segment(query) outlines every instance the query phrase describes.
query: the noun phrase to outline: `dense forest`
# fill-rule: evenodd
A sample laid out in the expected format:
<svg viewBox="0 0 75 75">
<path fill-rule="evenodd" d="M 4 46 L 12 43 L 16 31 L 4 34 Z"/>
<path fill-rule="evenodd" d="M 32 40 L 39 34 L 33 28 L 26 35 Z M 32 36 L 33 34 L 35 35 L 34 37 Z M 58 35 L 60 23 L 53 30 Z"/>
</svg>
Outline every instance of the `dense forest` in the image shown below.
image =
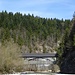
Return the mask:
<svg viewBox="0 0 75 75">
<path fill-rule="evenodd" d="M 72 20 L 73 25 L 72 28 L 71 28 L 69 33 L 65 34 L 64 37 L 63 42 L 61 42 L 61 45 L 58 50 L 61 50 L 60 54 L 61 54 L 59 58 L 60 63 L 59 61 L 61 73 L 70 74 L 75 74 L 75 13 L 74 11 L 73 18 L 73 22 Z"/>
<path fill-rule="evenodd" d="M 61 40 L 61 39 L 64 35 L 64 32 L 66 35 L 72 25 L 72 21 L 70 20 L 62 20 L 64 19 L 60 20 L 55 18 L 54 19 L 50 18 L 52 19 L 37 17 L 39 16 L 35 16 L 32 14 L 31 16 L 30 14 L 26 15 L 27 14 L 22 15 L 22 14 L 18 12 L 14 14 L 11 12 L 8 13 L 7 11 L 3 11 L 1 12 L 0 13 L 0 42 L 4 43 L 4 41 L 10 41 L 12 39 L 15 43 L 19 43 L 17 44 L 21 46 L 21 47 L 25 45 L 26 46 L 30 48 L 31 49 L 30 52 L 32 52 L 32 51 L 31 47 L 35 45 L 35 42 L 45 42 L 41 45 L 45 46 L 44 45 L 46 42 L 49 46 L 49 44 L 53 44 L 54 42 L 54 44 Z"/>
<path fill-rule="evenodd" d="M 14 55 L 14 53 L 18 53 L 16 54 L 15 55 L 17 55 L 18 57 L 19 53 L 29 52 L 30 53 L 34 52 L 39 53 L 47 53 L 57 51 L 59 55 L 59 59 L 58 60 L 62 58 L 62 53 L 64 53 L 64 48 L 66 43 L 64 43 L 68 40 L 68 37 L 73 24 L 73 20 L 66 20 L 60 19 L 62 20 L 58 19 L 54 18 L 55 19 L 51 18 L 41 18 L 41 17 L 28 14 L 29 15 L 24 14 L 24 15 L 19 12 L 16 12 L 15 14 L 11 12 L 4 11 L 0 12 L 0 56 L 1 54 L 0 59 L 3 61 L 0 61 L 0 72 L 5 73 L 11 72 L 9 73 L 11 73 L 14 68 L 14 67 L 18 66 L 16 67 L 20 66 L 20 68 L 15 68 L 15 71 L 21 70 L 23 67 L 24 66 L 19 64 L 21 63 L 22 63 L 22 59 L 17 59 Z M 15 64 L 15 62 L 18 62 L 18 64 Z M 12 61 L 13 59 L 13 63 L 9 61 Z M 21 62 L 19 63 L 20 60 L 21 60 Z M 60 63 L 60 62 L 61 61 L 57 62 Z M 66 38 L 67 40 L 65 40 Z M 74 44 L 75 46 L 75 43 Z M 5 63 L 6 62 L 8 63 Z M 12 65 L 14 66 L 11 66 Z"/>
</svg>

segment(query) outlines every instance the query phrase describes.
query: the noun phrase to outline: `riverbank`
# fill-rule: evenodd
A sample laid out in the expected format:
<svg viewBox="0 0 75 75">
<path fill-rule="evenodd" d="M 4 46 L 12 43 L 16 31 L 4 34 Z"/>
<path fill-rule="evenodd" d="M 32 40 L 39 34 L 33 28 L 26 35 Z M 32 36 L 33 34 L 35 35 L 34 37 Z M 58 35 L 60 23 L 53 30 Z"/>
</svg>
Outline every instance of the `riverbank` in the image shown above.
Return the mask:
<svg viewBox="0 0 75 75">
<path fill-rule="evenodd" d="M 61 74 L 51 73 L 29 73 L 25 74 L 17 73 L 15 74 L 0 74 L 1 75 L 65 75 L 65 74 Z M 66 75 L 70 75 L 68 74 L 66 74 Z"/>
</svg>

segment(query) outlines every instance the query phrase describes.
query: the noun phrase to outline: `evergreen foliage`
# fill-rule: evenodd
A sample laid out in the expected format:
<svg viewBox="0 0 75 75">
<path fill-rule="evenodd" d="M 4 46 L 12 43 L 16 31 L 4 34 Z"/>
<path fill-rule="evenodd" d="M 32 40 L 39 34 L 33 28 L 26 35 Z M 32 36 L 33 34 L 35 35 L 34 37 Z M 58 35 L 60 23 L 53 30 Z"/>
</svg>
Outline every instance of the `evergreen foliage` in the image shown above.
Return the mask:
<svg viewBox="0 0 75 75">
<path fill-rule="evenodd" d="M 75 74 L 75 59 L 74 61 L 75 57 L 75 11 L 74 13 L 72 23 L 72 27 L 71 28 L 67 27 L 65 32 L 63 42 L 62 41 L 63 47 L 61 55 L 61 59 L 59 59 L 60 61 L 60 67 L 61 73 L 68 74 Z M 60 47 L 62 47 L 61 45 Z M 68 23 L 69 23 L 69 22 L 68 21 Z M 60 48 L 60 50 L 61 50 L 61 49 Z"/>
<path fill-rule="evenodd" d="M 36 16 L 28 14 L 27 16 L 26 14 L 22 15 L 22 14 L 18 12 L 14 14 L 11 12 L 8 13 L 7 11 L 4 11 L 0 12 L 0 43 L 4 44 L 6 40 L 7 41 L 10 42 L 11 40 L 12 39 L 15 44 L 16 42 L 19 46 L 21 50 L 21 46 L 22 47 L 22 51 L 20 52 L 31 52 L 29 53 L 35 52 L 42 52 L 44 53 L 49 51 L 50 50 L 46 50 L 49 45 L 51 47 L 48 49 L 52 49 L 53 45 L 58 44 L 58 40 L 59 41 L 61 42 L 59 48 L 58 47 L 57 51 L 59 55 L 59 59 L 62 59 L 60 58 L 64 59 L 64 56 L 62 56 L 63 53 L 63 55 L 67 54 L 67 51 L 65 50 L 69 50 L 66 48 L 70 47 L 71 49 L 71 47 L 75 48 L 74 45 L 75 47 L 75 35 L 73 37 L 72 34 L 74 34 L 75 33 L 71 33 L 71 35 L 68 34 L 70 34 L 70 29 L 72 26 L 72 21 L 70 20 L 62 20 L 64 19 L 60 20 L 55 18 L 54 19 L 50 18 L 52 19 L 48 18 L 47 20 L 47 18 L 43 18 Z M 14 56 L 15 59 L 14 59 L 13 63 L 11 62 L 10 61 L 9 59 L 12 59 L 13 61 L 12 57 L 13 58 L 14 55 L 13 54 L 11 58 L 7 59 L 5 58 L 4 62 L 6 60 L 8 62 L 9 60 L 10 63 L 5 63 L 7 64 L 0 65 L 0 71 L 4 71 L 5 69 L 5 72 L 9 72 L 10 71 L 11 73 L 11 68 L 14 68 L 14 65 L 18 67 L 16 63 L 15 65 L 14 61 L 17 62 L 19 61 L 17 60 L 16 59 Z M 3 50 L 8 52 L 9 51 L 11 52 L 11 51 L 10 50 L 15 51 L 17 51 L 13 49 L 15 46 L 11 49 L 7 49 L 7 47 L 3 46 L 1 47 L 0 48 L 4 48 L 5 49 L 0 49 L 1 51 Z M 40 49 L 38 47 L 37 43 L 35 47 L 35 45 L 36 41 L 39 45 L 39 40 L 42 43 L 40 47 Z M 10 53 L 8 54 L 9 53 L 5 54 L 9 56 L 7 57 L 10 57 Z M 71 42 L 67 40 L 72 40 L 72 42 Z M 10 46 L 12 45 L 10 45 L 9 48 L 11 48 Z M 1 60 L 0 63 L 2 64 Z M 75 28 L 71 29 L 74 30 L 74 29 Z M 16 53 L 14 52 L 12 52 L 12 53 Z M 61 60 L 60 63 L 62 63 Z M 13 66 L 10 65 L 13 64 Z M 67 37 L 72 37 L 70 38 Z M 43 48 L 43 52 L 42 50 Z M 34 51 L 35 49 L 36 51 Z M 2 59 L 1 57 L 0 59 Z M 15 70 L 17 70 L 16 68 Z M 38 50 L 41 50 L 39 51 Z M 0 53 L 1 55 L 1 52 Z"/>
<path fill-rule="evenodd" d="M 20 45 L 27 44 L 26 42 L 33 40 L 34 39 L 29 39 L 32 37 L 36 37 L 34 38 L 35 41 L 38 37 L 39 40 L 46 40 L 49 35 L 51 37 L 56 40 L 54 41 L 57 42 L 61 37 L 64 33 L 64 32 L 66 29 L 67 27 L 69 30 L 71 23 L 71 22 L 72 21 L 68 20 L 63 21 L 63 19 L 61 20 L 54 18 L 55 19 L 50 18 L 52 19 L 43 18 L 36 16 L 34 17 L 33 13 L 31 16 L 30 14 L 26 15 L 27 14 L 22 15 L 22 14 L 18 12 L 14 14 L 11 12 L 8 13 L 7 11 L 4 11 L 0 12 L 0 41 L 3 42 L 5 40 L 10 40 L 10 38 L 13 38 L 14 42 L 16 42 Z"/>
</svg>

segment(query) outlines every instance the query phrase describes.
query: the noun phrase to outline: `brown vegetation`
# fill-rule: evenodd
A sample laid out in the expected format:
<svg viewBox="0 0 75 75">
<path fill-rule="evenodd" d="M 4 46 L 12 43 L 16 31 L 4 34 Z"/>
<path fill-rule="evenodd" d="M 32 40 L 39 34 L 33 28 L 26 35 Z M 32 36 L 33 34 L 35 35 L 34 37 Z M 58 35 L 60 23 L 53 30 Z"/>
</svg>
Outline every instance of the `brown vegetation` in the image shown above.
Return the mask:
<svg viewBox="0 0 75 75">
<path fill-rule="evenodd" d="M 20 53 L 20 49 L 18 45 L 11 41 L 9 42 L 5 42 L 4 45 L 0 45 L 0 73 L 12 73 L 18 71 L 22 71 L 23 69 L 23 60 L 20 58 L 19 57 Z"/>
</svg>

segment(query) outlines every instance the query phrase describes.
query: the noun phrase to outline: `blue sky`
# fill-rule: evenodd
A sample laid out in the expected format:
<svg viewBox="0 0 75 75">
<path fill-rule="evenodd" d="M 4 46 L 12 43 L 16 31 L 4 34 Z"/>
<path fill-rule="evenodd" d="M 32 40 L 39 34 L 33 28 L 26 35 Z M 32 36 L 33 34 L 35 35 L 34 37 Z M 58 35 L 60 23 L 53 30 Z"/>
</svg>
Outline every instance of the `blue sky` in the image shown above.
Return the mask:
<svg viewBox="0 0 75 75">
<path fill-rule="evenodd" d="M 5 11 L 6 9 L 6 11 L 15 13 L 16 12 L 20 12 L 24 14 L 25 13 L 26 14 L 31 13 L 29 14 L 34 14 L 36 17 L 36 15 L 41 17 L 50 18 L 54 18 L 63 19 L 61 18 L 66 19 L 72 19 L 73 14 L 75 10 L 75 0 L 0 0 L 0 12 L 3 11 Z"/>
</svg>

